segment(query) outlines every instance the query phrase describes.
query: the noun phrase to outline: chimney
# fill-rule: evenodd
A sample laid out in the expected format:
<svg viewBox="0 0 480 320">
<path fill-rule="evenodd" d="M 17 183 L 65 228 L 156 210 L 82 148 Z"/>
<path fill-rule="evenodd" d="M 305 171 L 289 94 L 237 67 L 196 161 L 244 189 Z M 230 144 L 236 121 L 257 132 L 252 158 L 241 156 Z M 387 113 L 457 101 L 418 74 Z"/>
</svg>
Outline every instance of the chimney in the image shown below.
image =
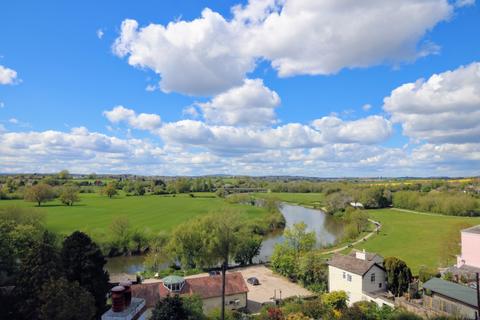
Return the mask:
<svg viewBox="0 0 480 320">
<path fill-rule="evenodd" d="M 125 291 L 125 287 L 121 286 L 116 286 L 111 289 L 112 307 L 112 311 L 115 312 L 122 312 L 125 308 L 125 297 L 124 293 Z"/>
<path fill-rule="evenodd" d="M 131 292 L 131 287 L 132 283 L 129 281 L 124 281 L 126 282 L 121 282 L 119 285 L 125 288 L 124 292 L 125 306 L 126 307 L 130 306 L 131 302 L 132 295 Z"/>
<path fill-rule="evenodd" d="M 366 260 L 366 253 L 364 248 L 363 251 L 356 251 L 355 254 L 356 259 L 365 260 Z"/>
</svg>

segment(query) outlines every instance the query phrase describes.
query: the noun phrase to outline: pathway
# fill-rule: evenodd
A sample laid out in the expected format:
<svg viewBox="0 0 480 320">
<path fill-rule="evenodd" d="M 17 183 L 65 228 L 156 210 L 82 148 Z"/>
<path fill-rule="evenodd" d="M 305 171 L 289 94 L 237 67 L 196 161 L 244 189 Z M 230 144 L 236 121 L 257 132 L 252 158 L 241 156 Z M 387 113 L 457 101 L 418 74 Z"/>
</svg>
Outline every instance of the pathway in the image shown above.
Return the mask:
<svg viewBox="0 0 480 320">
<path fill-rule="evenodd" d="M 324 254 L 328 254 L 337 253 L 345 250 L 355 245 L 367 240 L 367 239 L 371 237 L 375 234 L 379 232 L 382 226 L 379 222 L 371 219 L 367 219 L 372 223 L 375 224 L 376 227 L 374 231 L 371 232 L 364 237 L 354 242 L 344 246 L 324 252 L 321 253 Z"/>
</svg>

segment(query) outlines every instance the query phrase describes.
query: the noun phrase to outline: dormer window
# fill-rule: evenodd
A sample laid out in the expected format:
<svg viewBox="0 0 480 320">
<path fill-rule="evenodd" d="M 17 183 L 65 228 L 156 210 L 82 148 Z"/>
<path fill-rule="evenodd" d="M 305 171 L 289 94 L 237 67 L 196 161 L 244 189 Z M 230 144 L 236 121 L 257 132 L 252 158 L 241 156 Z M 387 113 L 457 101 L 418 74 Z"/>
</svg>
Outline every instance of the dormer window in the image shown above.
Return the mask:
<svg viewBox="0 0 480 320">
<path fill-rule="evenodd" d="M 371 276 L 371 282 L 374 283 L 375 281 L 375 273 L 372 273 Z"/>
</svg>

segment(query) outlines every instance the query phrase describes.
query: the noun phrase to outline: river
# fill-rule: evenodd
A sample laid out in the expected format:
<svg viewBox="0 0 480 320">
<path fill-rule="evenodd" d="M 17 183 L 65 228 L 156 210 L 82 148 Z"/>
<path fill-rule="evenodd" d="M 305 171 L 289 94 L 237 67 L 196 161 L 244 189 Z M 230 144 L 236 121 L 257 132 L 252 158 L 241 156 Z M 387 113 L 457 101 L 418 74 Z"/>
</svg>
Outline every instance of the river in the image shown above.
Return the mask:
<svg viewBox="0 0 480 320">
<path fill-rule="evenodd" d="M 332 217 L 319 210 L 284 203 L 281 205 L 280 210 L 285 218 L 286 222 L 286 229 L 297 223 L 303 222 L 307 225 L 308 231 L 315 231 L 317 238 L 317 246 L 321 247 L 334 244 L 342 234 L 343 230 L 342 224 Z M 144 270 L 143 262 L 144 256 L 133 256 L 131 257 L 117 257 L 108 259 L 106 267 L 110 274 L 121 273 L 133 274 Z M 284 241 L 283 232 L 278 232 L 269 236 L 263 241 L 261 250 L 259 256 L 256 257 L 255 262 L 263 262 L 268 261 L 273 251 L 275 245 Z"/>
</svg>

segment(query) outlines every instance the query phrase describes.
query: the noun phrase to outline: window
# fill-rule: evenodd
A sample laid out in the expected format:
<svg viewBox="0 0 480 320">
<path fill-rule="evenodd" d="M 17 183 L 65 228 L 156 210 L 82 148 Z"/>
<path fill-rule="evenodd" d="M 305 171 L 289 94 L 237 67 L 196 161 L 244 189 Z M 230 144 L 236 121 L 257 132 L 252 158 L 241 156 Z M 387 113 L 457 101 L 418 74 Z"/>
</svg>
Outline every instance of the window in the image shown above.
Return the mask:
<svg viewBox="0 0 480 320">
<path fill-rule="evenodd" d="M 371 281 L 372 283 L 375 282 L 375 273 L 372 273 L 371 276 Z"/>
<path fill-rule="evenodd" d="M 379 286 L 379 288 L 382 288 L 382 283 L 380 281 Z"/>
<path fill-rule="evenodd" d="M 346 277 L 346 272 L 343 272 L 343 279 L 347 278 Z"/>
<path fill-rule="evenodd" d="M 352 277 L 349 273 L 347 276 L 347 281 L 351 282 L 352 281 Z"/>
</svg>

